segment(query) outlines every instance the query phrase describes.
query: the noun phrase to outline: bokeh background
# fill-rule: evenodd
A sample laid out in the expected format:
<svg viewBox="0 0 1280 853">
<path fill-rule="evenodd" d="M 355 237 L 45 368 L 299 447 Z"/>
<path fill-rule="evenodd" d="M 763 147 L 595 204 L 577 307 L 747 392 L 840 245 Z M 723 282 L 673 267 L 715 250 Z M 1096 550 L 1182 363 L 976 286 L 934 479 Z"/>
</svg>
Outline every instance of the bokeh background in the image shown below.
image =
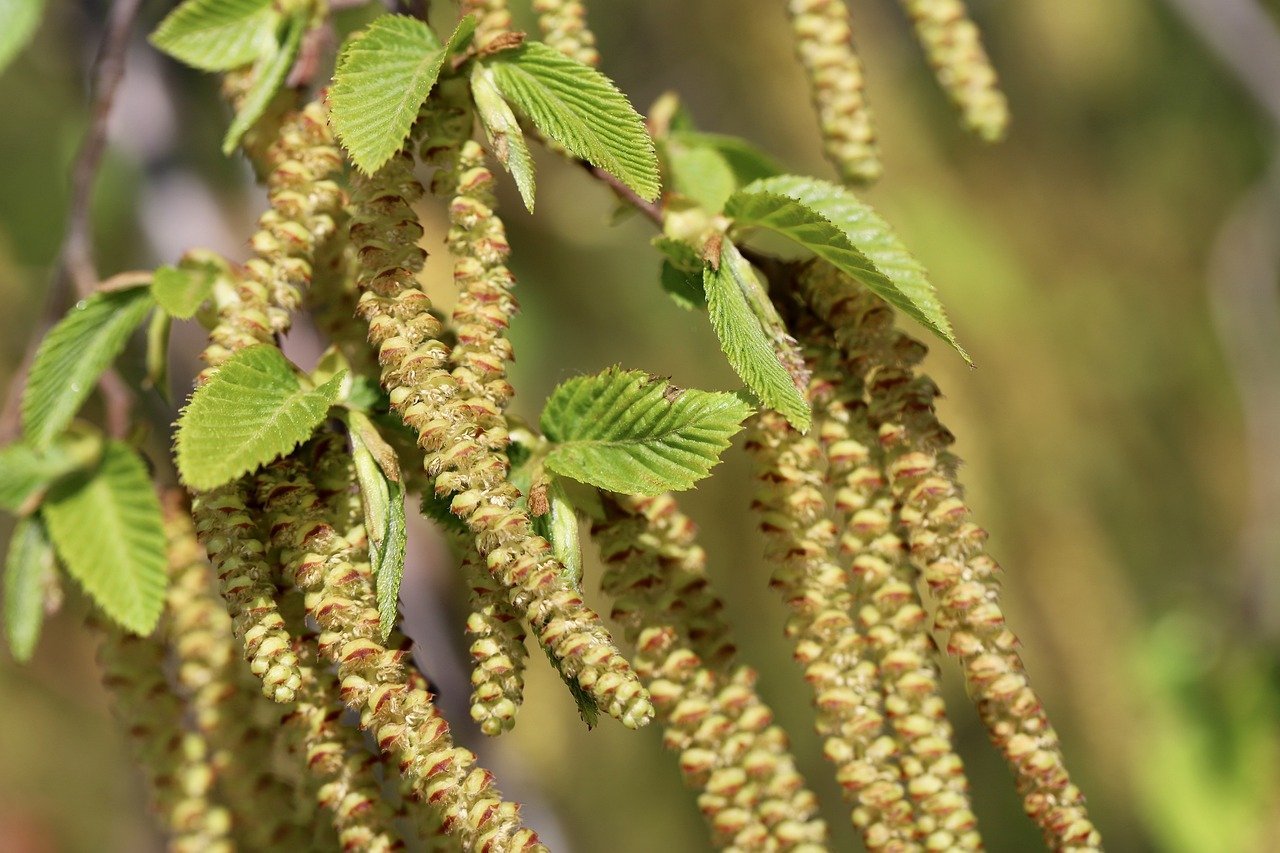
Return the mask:
<svg viewBox="0 0 1280 853">
<path fill-rule="evenodd" d="M 926 264 L 978 369 L 937 348 L 928 367 L 946 392 L 942 414 L 958 436 L 971 500 L 1005 569 L 1009 616 L 1109 848 L 1118 851 L 1280 851 L 1280 369 L 1280 170 L 1276 165 L 1278 3 L 1216 0 L 1090 2 L 971 0 L 1010 99 L 1014 120 L 1007 142 L 988 148 L 960 132 L 893 0 L 851 0 L 886 164 L 886 178 L 867 194 Z M 478 750 L 556 850 L 633 852 L 705 850 L 705 829 L 656 728 L 634 734 L 608 722 L 588 733 L 560 684 L 535 654 L 525 706 L 514 733 L 489 743 L 468 726 L 460 601 L 447 557 L 424 524 L 404 593 L 410 628 L 462 739 Z M 534 218 L 507 192 L 504 202 L 524 312 L 516 325 L 518 411 L 532 418 L 556 381 L 617 363 L 669 375 L 683 387 L 736 388 L 704 318 L 684 313 L 662 295 L 648 224 L 632 218 L 610 226 L 615 202 L 578 170 L 543 156 Z M 145 815 L 144 795 L 100 686 L 84 600 L 70 587 L 64 609 L 48 623 L 34 662 L 21 668 L 0 651 L 0 851 L 146 851 L 161 845 Z M 217 153 L 226 115 L 212 81 L 165 59 L 135 37 L 94 206 L 99 265 L 104 274 L 171 262 L 188 246 L 209 246 L 241 259 L 262 201 L 244 166 Z M 591 12 L 607 71 L 642 110 L 665 90 L 678 90 L 703 129 L 747 136 L 793 170 L 827 176 L 801 75 L 791 56 L 782 0 L 592 0 Z M 86 78 L 107 9 L 102 2 L 55 2 L 34 43 L 0 81 L 0 386 L 4 390 L 40 317 L 65 218 L 68 167 L 87 120 Z M 784 607 L 771 591 L 748 509 L 751 475 L 738 447 L 711 479 L 687 496 L 745 656 L 761 670 L 761 689 L 793 736 L 797 755 L 824 801 L 836 849 L 858 849 L 811 726 L 806 689 L 781 635 Z M 1039 849 L 1007 775 L 953 676 L 949 697 L 982 828 L 993 852 Z M 154 26 L 169 4 L 147 2 L 142 27 Z M 429 209 L 429 249 L 439 248 L 440 211 Z M 446 293 L 441 249 L 429 274 L 438 293 Z M 174 351 L 190 366 L 195 330 Z M 302 354 L 313 344 L 303 331 L 289 344 Z M 592 554 L 586 583 L 599 578 Z"/>
</svg>

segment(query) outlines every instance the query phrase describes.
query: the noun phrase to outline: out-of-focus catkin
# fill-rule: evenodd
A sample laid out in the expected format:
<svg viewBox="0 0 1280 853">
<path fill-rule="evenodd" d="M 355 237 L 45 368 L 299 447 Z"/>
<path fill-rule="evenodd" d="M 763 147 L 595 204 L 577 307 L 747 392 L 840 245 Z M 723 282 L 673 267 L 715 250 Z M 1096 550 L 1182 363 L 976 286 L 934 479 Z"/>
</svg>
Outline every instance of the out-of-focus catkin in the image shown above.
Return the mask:
<svg viewBox="0 0 1280 853">
<path fill-rule="evenodd" d="M 494 39 L 510 32 L 512 19 L 508 6 L 508 0 L 461 0 L 460 10 L 463 15 L 474 15 L 476 20 L 475 44 L 481 48 L 488 46 Z"/>
<path fill-rule="evenodd" d="M 538 16 L 538 24 L 546 44 L 587 65 L 594 66 L 599 64 L 600 56 L 596 48 L 596 38 L 587 25 L 586 4 L 580 0 L 534 0 L 533 7 Z"/>
<path fill-rule="evenodd" d="M 695 542 L 695 527 L 669 494 L 650 499 L 606 494 L 604 519 L 594 522 L 592 532 L 607 566 L 601 585 L 614 599 L 613 613 L 637 647 L 636 668 L 653 695 L 667 748 L 680 752 L 680 766 L 687 783 L 699 789 L 698 804 L 710 825 L 716 846 L 736 850 L 820 850 L 826 838 L 826 826 L 817 813 L 816 799 L 795 767 L 786 736 L 756 692 L 752 668 L 734 664 L 735 651 L 722 613 L 723 604 L 710 588 L 705 569 L 705 553 Z"/>
<path fill-rule="evenodd" d="M 964 127 L 988 142 L 998 141 L 1004 135 L 1009 119 L 1007 100 L 998 85 L 997 76 L 983 47 L 979 29 L 969 16 L 963 0 L 899 0 L 915 26 L 915 31 L 941 87 L 959 110 Z"/>
<path fill-rule="evenodd" d="M 877 152 L 875 128 L 865 97 L 865 82 L 861 62 L 853 46 L 853 34 L 849 12 L 844 0 L 787 0 L 795 51 L 807 75 L 827 158 L 835 166 L 843 181 L 859 185 L 872 183 L 880 177 L 883 169 Z"/>
<path fill-rule="evenodd" d="M 985 531 L 972 522 L 956 478 L 956 460 L 946 451 L 953 437 L 937 419 L 934 402 L 939 390 L 928 377 L 914 371 L 926 347 L 893 327 L 892 312 L 880 299 L 824 264 L 811 264 L 800 276 L 800 287 L 811 309 L 826 323 L 846 355 L 848 371 L 865 377 L 871 423 L 884 450 L 886 471 L 909 551 L 937 601 L 937 627 L 948 633 L 947 651 L 959 660 L 969 690 L 991 738 L 1012 767 L 1028 815 L 1040 826 L 1051 849 L 1100 850 L 1100 836 L 1087 817 L 1083 795 L 1068 776 L 1058 739 L 1038 695 L 1032 689 L 998 601 L 997 563 L 985 552 Z"/>
</svg>

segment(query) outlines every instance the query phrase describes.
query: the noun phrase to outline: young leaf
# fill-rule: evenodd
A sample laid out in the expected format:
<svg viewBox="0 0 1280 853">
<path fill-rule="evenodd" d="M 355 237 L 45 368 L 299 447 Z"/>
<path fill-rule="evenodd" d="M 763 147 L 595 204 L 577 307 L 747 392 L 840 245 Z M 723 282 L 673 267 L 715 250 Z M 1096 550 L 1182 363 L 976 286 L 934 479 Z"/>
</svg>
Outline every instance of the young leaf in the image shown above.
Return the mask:
<svg viewBox="0 0 1280 853">
<path fill-rule="evenodd" d="M 726 213 L 744 225 L 757 225 L 779 231 L 814 252 L 938 335 L 971 362 L 967 353 L 957 342 L 944 309 L 923 267 L 907 250 L 889 226 L 872 209 L 843 187 L 807 177 L 781 176 L 752 183 L 727 203 Z"/>
<path fill-rule="evenodd" d="M 178 319 L 188 319 L 193 317 L 202 304 L 212 296 L 217 273 L 216 268 L 211 265 L 185 264 L 179 267 L 163 266 L 155 270 L 151 283 L 152 294 L 158 304 L 171 316 Z"/>
<path fill-rule="evenodd" d="M 167 15 L 150 37 L 153 45 L 181 62 L 206 71 L 225 71 L 251 63 L 270 50 L 274 42 L 280 16 L 271 0 L 188 0 Z"/>
<path fill-rule="evenodd" d="M 665 259 L 661 269 L 661 284 L 664 290 L 676 304 L 687 310 L 698 310 L 706 308 L 706 296 L 703 288 L 701 273 L 688 271 Z"/>
<path fill-rule="evenodd" d="M 183 481 L 193 488 L 204 490 L 220 486 L 290 451 L 311 436 L 339 395 L 343 372 L 313 390 L 303 389 L 290 361 L 274 346 L 265 344 L 245 348 L 228 360 L 208 382 L 196 390 L 177 421 L 176 462 Z"/>
<path fill-rule="evenodd" d="M 108 442 L 98 469 L 90 474 L 62 482 L 53 489 L 41 509 L 49 534 L 65 567 L 110 618 L 131 631 L 144 635 L 153 631 L 163 608 L 166 579 L 166 548 L 161 509 L 143 460 L 123 442 Z"/>
<path fill-rule="evenodd" d="M 700 149 L 713 151 L 721 157 L 731 170 L 738 185 L 745 185 L 757 180 L 782 174 L 782 168 L 773 158 L 743 139 L 733 136 L 701 132 L 688 129 L 672 129 L 667 142 L 689 149 Z"/>
<path fill-rule="evenodd" d="M 527 42 L 515 49 L 497 54 L 488 63 L 501 94 L 532 122 L 543 135 L 580 157 L 612 174 L 646 200 L 656 200 L 660 189 L 657 160 L 653 143 L 642 120 L 622 93 L 604 75 L 544 44 Z"/>
<path fill-rule="evenodd" d="M 709 148 L 685 146 L 669 138 L 663 146 L 666 161 L 669 188 L 691 200 L 707 211 L 717 214 L 738 187 L 735 175 L 727 160 L 718 152 Z"/>
<path fill-rule="evenodd" d="M 169 365 L 168 350 L 173 321 L 171 315 L 163 311 L 155 311 L 149 323 L 146 335 L 145 384 L 154 390 L 166 404 L 171 403 L 171 393 L 169 385 Z"/>
<path fill-rule="evenodd" d="M 545 485 L 546 491 L 547 511 L 541 515 L 533 516 L 534 531 L 551 544 L 554 555 L 564 569 L 562 579 L 576 589 L 581 589 L 582 573 L 582 551 L 577 513 L 559 477 L 552 477 Z"/>
<path fill-rule="evenodd" d="M 436 82 L 448 52 L 425 22 L 403 15 L 387 15 L 379 18 L 347 42 L 338 60 L 330 96 L 331 121 L 336 134 L 358 168 L 368 174 L 374 173 L 402 147 L 430 91 Z"/>
<path fill-rule="evenodd" d="M 302 40 L 311 18 L 305 10 L 298 10 L 286 21 L 284 35 L 274 50 L 270 48 L 258 61 L 255 67 L 253 84 L 232 121 L 223 140 L 222 153 L 228 156 L 235 150 L 243 136 L 262 116 L 283 84 L 298 55 Z"/>
<path fill-rule="evenodd" d="M 492 70 L 481 64 L 475 64 L 471 75 L 472 93 L 481 122 L 495 155 L 512 176 L 526 208 L 531 214 L 534 209 L 535 184 L 534 165 L 522 131 L 514 114 L 497 89 Z"/>
<path fill-rule="evenodd" d="M 35 500 L 39 493 L 47 488 L 57 479 L 80 467 L 96 465 L 101 452 L 100 439 L 95 435 L 82 435 L 56 441 L 46 450 L 38 451 L 23 443 L 15 444 L 0 448 L 0 508 L 15 513 L 30 510 L 29 503 Z"/>
<path fill-rule="evenodd" d="M 31 658 L 44 620 L 44 591 L 55 566 L 54 552 L 43 523 L 37 515 L 21 519 L 13 530 L 5 563 L 4 590 L 4 619 L 6 636 L 14 659 L 23 664 Z"/>
<path fill-rule="evenodd" d="M 665 491 L 687 489 L 709 473 L 751 409 L 734 394 L 679 389 L 642 371 L 628 371 L 612 368 L 600 374 L 575 378 L 558 386 L 548 400 L 541 417 L 542 428 L 553 444 L 544 464 L 553 472 L 612 491 L 637 495 L 656 495 Z"/>
<path fill-rule="evenodd" d="M 705 267 L 703 282 L 710 320 L 729 362 L 748 387 L 766 405 L 783 414 L 792 426 L 799 430 L 807 430 L 812 416 L 804 392 L 805 384 L 792 342 L 787 339 L 779 324 L 766 324 L 761 315 L 765 310 L 756 294 L 762 289 L 750 265 L 732 243 L 726 240 L 722 246 L 719 268 Z"/>
<path fill-rule="evenodd" d="M 406 543 L 406 525 L 403 488 L 394 451 L 386 443 L 366 416 L 356 411 L 347 415 L 354 462 L 362 497 L 378 606 L 381 637 L 385 641 L 394 627 L 398 614 L 399 589 L 403 574 Z"/>
<path fill-rule="evenodd" d="M 44 0 L 0 0 L 0 74 L 34 36 L 43 15 L 45 4 Z"/>
<path fill-rule="evenodd" d="M 136 287 L 118 291 L 97 293 L 77 303 L 70 311 L 46 336 L 37 351 L 22 400 L 22 412 L 24 435 L 28 443 L 38 450 L 47 449 L 55 437 L 65 430 L 91 392 L 99 377 L 123 349 L 129 337 L 154 303 L 147 287 Z"/>
</svg>

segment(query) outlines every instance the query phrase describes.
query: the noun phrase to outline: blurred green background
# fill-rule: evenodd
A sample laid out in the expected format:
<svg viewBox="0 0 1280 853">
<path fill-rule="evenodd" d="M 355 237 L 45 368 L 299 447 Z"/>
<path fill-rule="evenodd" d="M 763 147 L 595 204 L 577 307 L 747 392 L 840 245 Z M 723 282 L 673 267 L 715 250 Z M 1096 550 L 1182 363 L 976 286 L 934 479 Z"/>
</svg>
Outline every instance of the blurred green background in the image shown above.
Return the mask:
<svg viewBox="0 0 1280 853">
<path fill-rule="evenodd" d="M 977 369 L 938 348 L 928 366 L 947 394 L 942 415 L 956 433 L 972 503 L 1005 570 L 1009 617 L 1111 851 L 1280 851 L 1280 605 L 1280 345 L 1276 255 L 1280 240 L 1273 124 L 1185 18 L 1164 2 L 973 1 L 1011 102 L 1014 121 L 1007 142 L 987 148 L 960 132 L 893 0 L 851 0 L 887 171 L 868 196 L 928 266 Z M 668 375 L 683 387 L 736 388 L 704 319 L 684 313 L 662 295 L 648 224 L 631 219 L 609 228 L 614 201 L 578 170 L 541 157 L 538 216 L 527 216 L 508 187 L 504 201 L 524 312 L 516 325 L 518 411 L 532 418 L 556 381 L 617 363 Z M 655 726 L 636 735 L 608 722 L 587 733 L 562 688 L 536 655 L 522 718 L 512 734 L 490 744 L 465 725 L 463 618 L 441 549 L 426 531 L 405 596 L 411 630 L 461 732 L 556 850 L 631 852 L 705 850 L 705 829 Z M 67 606 L 47 626 L 33 664 L 20 668 L 0 653 L 0 851 L 155 850 L 139 782 L 98 681 L 85 604 L 70 588 Z M 166 61 L 135 38 L 95 210 L 102 273 L 172 262 L 184 247 L 203 244 L 242 258 L 261 200 L 242 165 L 221 160 L 217 150 L 225 115 L 212 81 Z M 608 72 L 642 110 L 666 89 L 678 90 L 703 129 L 745 135 L 794 170 L 828 176 L 780 0 L 594 0 L 589 6 Z M 65 213 L 68 166 L 86 122 L 85 81 L 106 6 L 54 2 L 35 42 L 0 82 L 0 388 L 5 388 L 41 312 Z M 739 449 L 684 504 L 698 521 L 741 645 L 825 805 L 836 849 L 858 849 L 811 726 L 806 690 L 780 631 L 785 609 L 769 590 L 748 505 L 752 478 Z M 988 850 L 1039 849 L 1007 775 L 953 676 L 949 698 Z M 1235 59 L 1267 70 L 1278 58 L 1246 52 Z M 448 269 L 438 256 L 428 275 L 442 293 Z M 143 26 L 152 27 L 168 6 L 146 3 Z M 1222 2 L 1215 13 L 1229 18 L 1251 2 Z M 189 360 L 196 332 L 177 351 Z"/>
</svg>

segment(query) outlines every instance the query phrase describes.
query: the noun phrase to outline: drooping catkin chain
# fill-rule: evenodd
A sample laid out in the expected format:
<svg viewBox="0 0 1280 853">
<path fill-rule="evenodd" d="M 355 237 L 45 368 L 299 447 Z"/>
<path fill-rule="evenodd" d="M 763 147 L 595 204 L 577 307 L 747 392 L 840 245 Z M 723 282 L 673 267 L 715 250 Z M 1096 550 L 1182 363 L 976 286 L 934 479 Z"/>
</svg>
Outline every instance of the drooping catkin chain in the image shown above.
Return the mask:
<svg viewBox="0 0 1280 853">
<path fill-rule="evenodd" d="M 755 673 L 750 667 L 733 664 L 734 652 L 721 602 L 707 584 L 704 551 L 696 544 L 694 523 L 679 511 L 671 495 L 649 498 L 605 496 L 605 518 L 594 522 L 592 532 L 606 564 L 602 587 L 615 598 L 614 615 L 637 648 L 636 669 L 652 693 L 667 748 L 680 752 L 680 767 L 688 785 L 699 789 L 698 804 L 711 827 L 716 847 L 737 850 L 822 850 L 827 833 L 814 796 L 795 767 L 786 736 L 754 689 Z"/>
<path fill-rule="evenodd" d="M 877 151 L 875 130 L 871 112 L 865 100 L 865 83 L 861 62 L 854 49 L 850 16 L 844 0 L 787 0 L 796 54 L 807 75 L 827 158 L 835 167 L 843 181 L 859 185 L 872 183 L 880 177 L 882 168 Z"/>
<path fill-rule="evenodd" d="M 561 578 L 562 569 L 545 540 L 534 534 L 528 514 L 515 505 L 520 493 L 507 481 L 506 425 L 491 417 L 494 406 L 486 396 L 469 396 L 448 371 L 449 349 L 439 340 L 440 324 L 430 313 L 430 302 L 415 281 L 426 255 L 416 244 L 423 231 L 411 206 L 424 192 L 412 173 L 413 159 L 402 153 L 372 177 L 358 177 L 354 194 L 351 232 L 362 266 L 360 312 L 369 325 L 369 339 L 378 349 L 384 387 L 395 410 L 418 435 L 428 474 L 436 478 L 437 492 L 454 494 L 451 508 L 469 527 L 492 575 L 566 676 L 575 679 L 605 712 L 634 728 L 645 724 L 653 716 L 649 696 L 614 645 L 598 615 L 585 605 L 579 593 Z M 428 138 L 424 148 L 447 153 L 448 144 L 435 144 Z"/>
<path fill-rule="evenodd" d="M 546 44 L 587 65 L 594 66 L 599 64 L 600 56 L 595 46 L 597 40 L 587 24 L 586 4 L 580 0 L 534 0 L 533 9 L 538 15 L 538 24 Z"/>
<path fill-rule="evenodd" d="M 830 385 L 831 392 L 816 409 L 816 428 L 829 462 L 827 481 L 834 494 L 840 553 L 852 559 L 857 617 L 868 655 L 877 663 L 885 696 L 885 711 L 902 748 L 899 759 L 908 793 L 917 804 L 916 831 L 926 850 L 974 850 L 982 848 L 962 763 L 952 744 L 952 730 L 941 693 L 935 646 L 917 585 L 918 571 L 909 562 L 905 544 L 897 534 L 894 499 L 884 469 L 884 454 L 869 423 L 860 379 L 847 373 L 838 351 L 818 334 L 806 335 L 807 353 L 815 375 Z"/>
<path fill-rule="evenodd" d="M 524 673 L 526 654 L 524 627 L 497 584 L 484 566 L 471 541 L 460 541 L 454 543 L 461 552 L 461 571 L 470 593 L 470 611 L 466 623 L 466 630 L 471 639 L 469 650 L 473 663 L 471 678 L 471 715 L 486 735 L 495 736 L 510 730 L 523 699 Z"/>
<path fill-rule="evenodd" d="M 481 48 L 488 46 L 495 38 L 510 31 L 512 19 L 508 6 L 508 0 L 461 0 L 460 9 L 462 15 L 475 15 L 476 21 L 475 44 Z"/>
<path fill-rule="evenodd" d="M 913 835 L 912 804 L 907 798 L 899 768 L 897 743 L 885 730 L 883 702 L 876 663 L 862 653 L 863 641 L 852 618 L 853 601 L 845 573 L 833 556 L 836 532 L 822 487 L 825 464 L 817 438 L 798 434 L 777 412 L 763 411 L 751 422 L 746 445 L 761 484 L 754 505 L 766 538 L 766 558 L 776 566 L 771 582 L 793 610 L 785 631 L 795 644 L 794 654 L 813 690 L 817 730 L 824 739 L 824 755 L 837 767 L 837 778 L 847 798 L 854 803 L 852 818 L 869 850 L 910 849 Z M 811 381 L 810 399 L 827 394 L 820 379 Z"/>
<path fill-rule="evenodd" d="M 963 0 L 899 0 L 913 22 L 917 36 L 941 86 L 961 113 L 962 121 L 966 128 L 986 141 L 993 142 L 1003 137 L 1009 120 L 1007 101 L 998 84 L 997 76 L 983 47 L 979 29 L 970 18 Z"/>
<path fill-rule="evenodd" d="M 871 422 L 884 449 L 886 471 L 894 499 L 900 505 L 898 526 L 937 603 L 937 627 L 948 633 L 947 651 L 959 660 L 968 687 L 991 738 L 1012 767 L 1028 815 L 1040 826 L 1052 850 L 1100 850 L 1100 836 L 1087 817 L 1083 795 L 1068 776 L 1057 736 L 1017 654 L 1017 639 L 1005 622 L 999 603 L 998 564 L 984 551 L 985 531 L 972 522 L 955 474 L 956 462 L 947 451 L 953 437 L 937 419 L 934 403 L 938 390 L 930 379 L 914 370 L 926 348 L 893 327 L 891 311 L 882 301 L 827 266 L 812 265 L 799 275 L 800 288 L 811 309 L 827 324 L 846 355 L 848 371 L 865 377 Z"/>
<path fill-rule="evenodd" d="M 391 649 L 378 641 L 379 619 L 371 583 L 354 563 L 354 549 L 325 519 L 323 506 L 302 464 L 290 457 L 272 464 L 260 479 L 260 499 L 270 522 L 273 544 L 279 549 L 294 583 L 306 593 L 307 613 L 320 625 L 319 652 L 337 665 L 344 703 L 360 713 L 362 727 L 373 733 L 381 749 L 396 754 L 400 769 L 423 798 L 442 809 L 446 829 L 469 850 L 544 850 L 535 833 L 521 825 L 518 805 L 501 800 L 489 772 L 476 766 L 472 752 L 454 745 L 447 725 L 424 688 L 414 685 L 405 668 L 403 651 Z"/>
</svg>

